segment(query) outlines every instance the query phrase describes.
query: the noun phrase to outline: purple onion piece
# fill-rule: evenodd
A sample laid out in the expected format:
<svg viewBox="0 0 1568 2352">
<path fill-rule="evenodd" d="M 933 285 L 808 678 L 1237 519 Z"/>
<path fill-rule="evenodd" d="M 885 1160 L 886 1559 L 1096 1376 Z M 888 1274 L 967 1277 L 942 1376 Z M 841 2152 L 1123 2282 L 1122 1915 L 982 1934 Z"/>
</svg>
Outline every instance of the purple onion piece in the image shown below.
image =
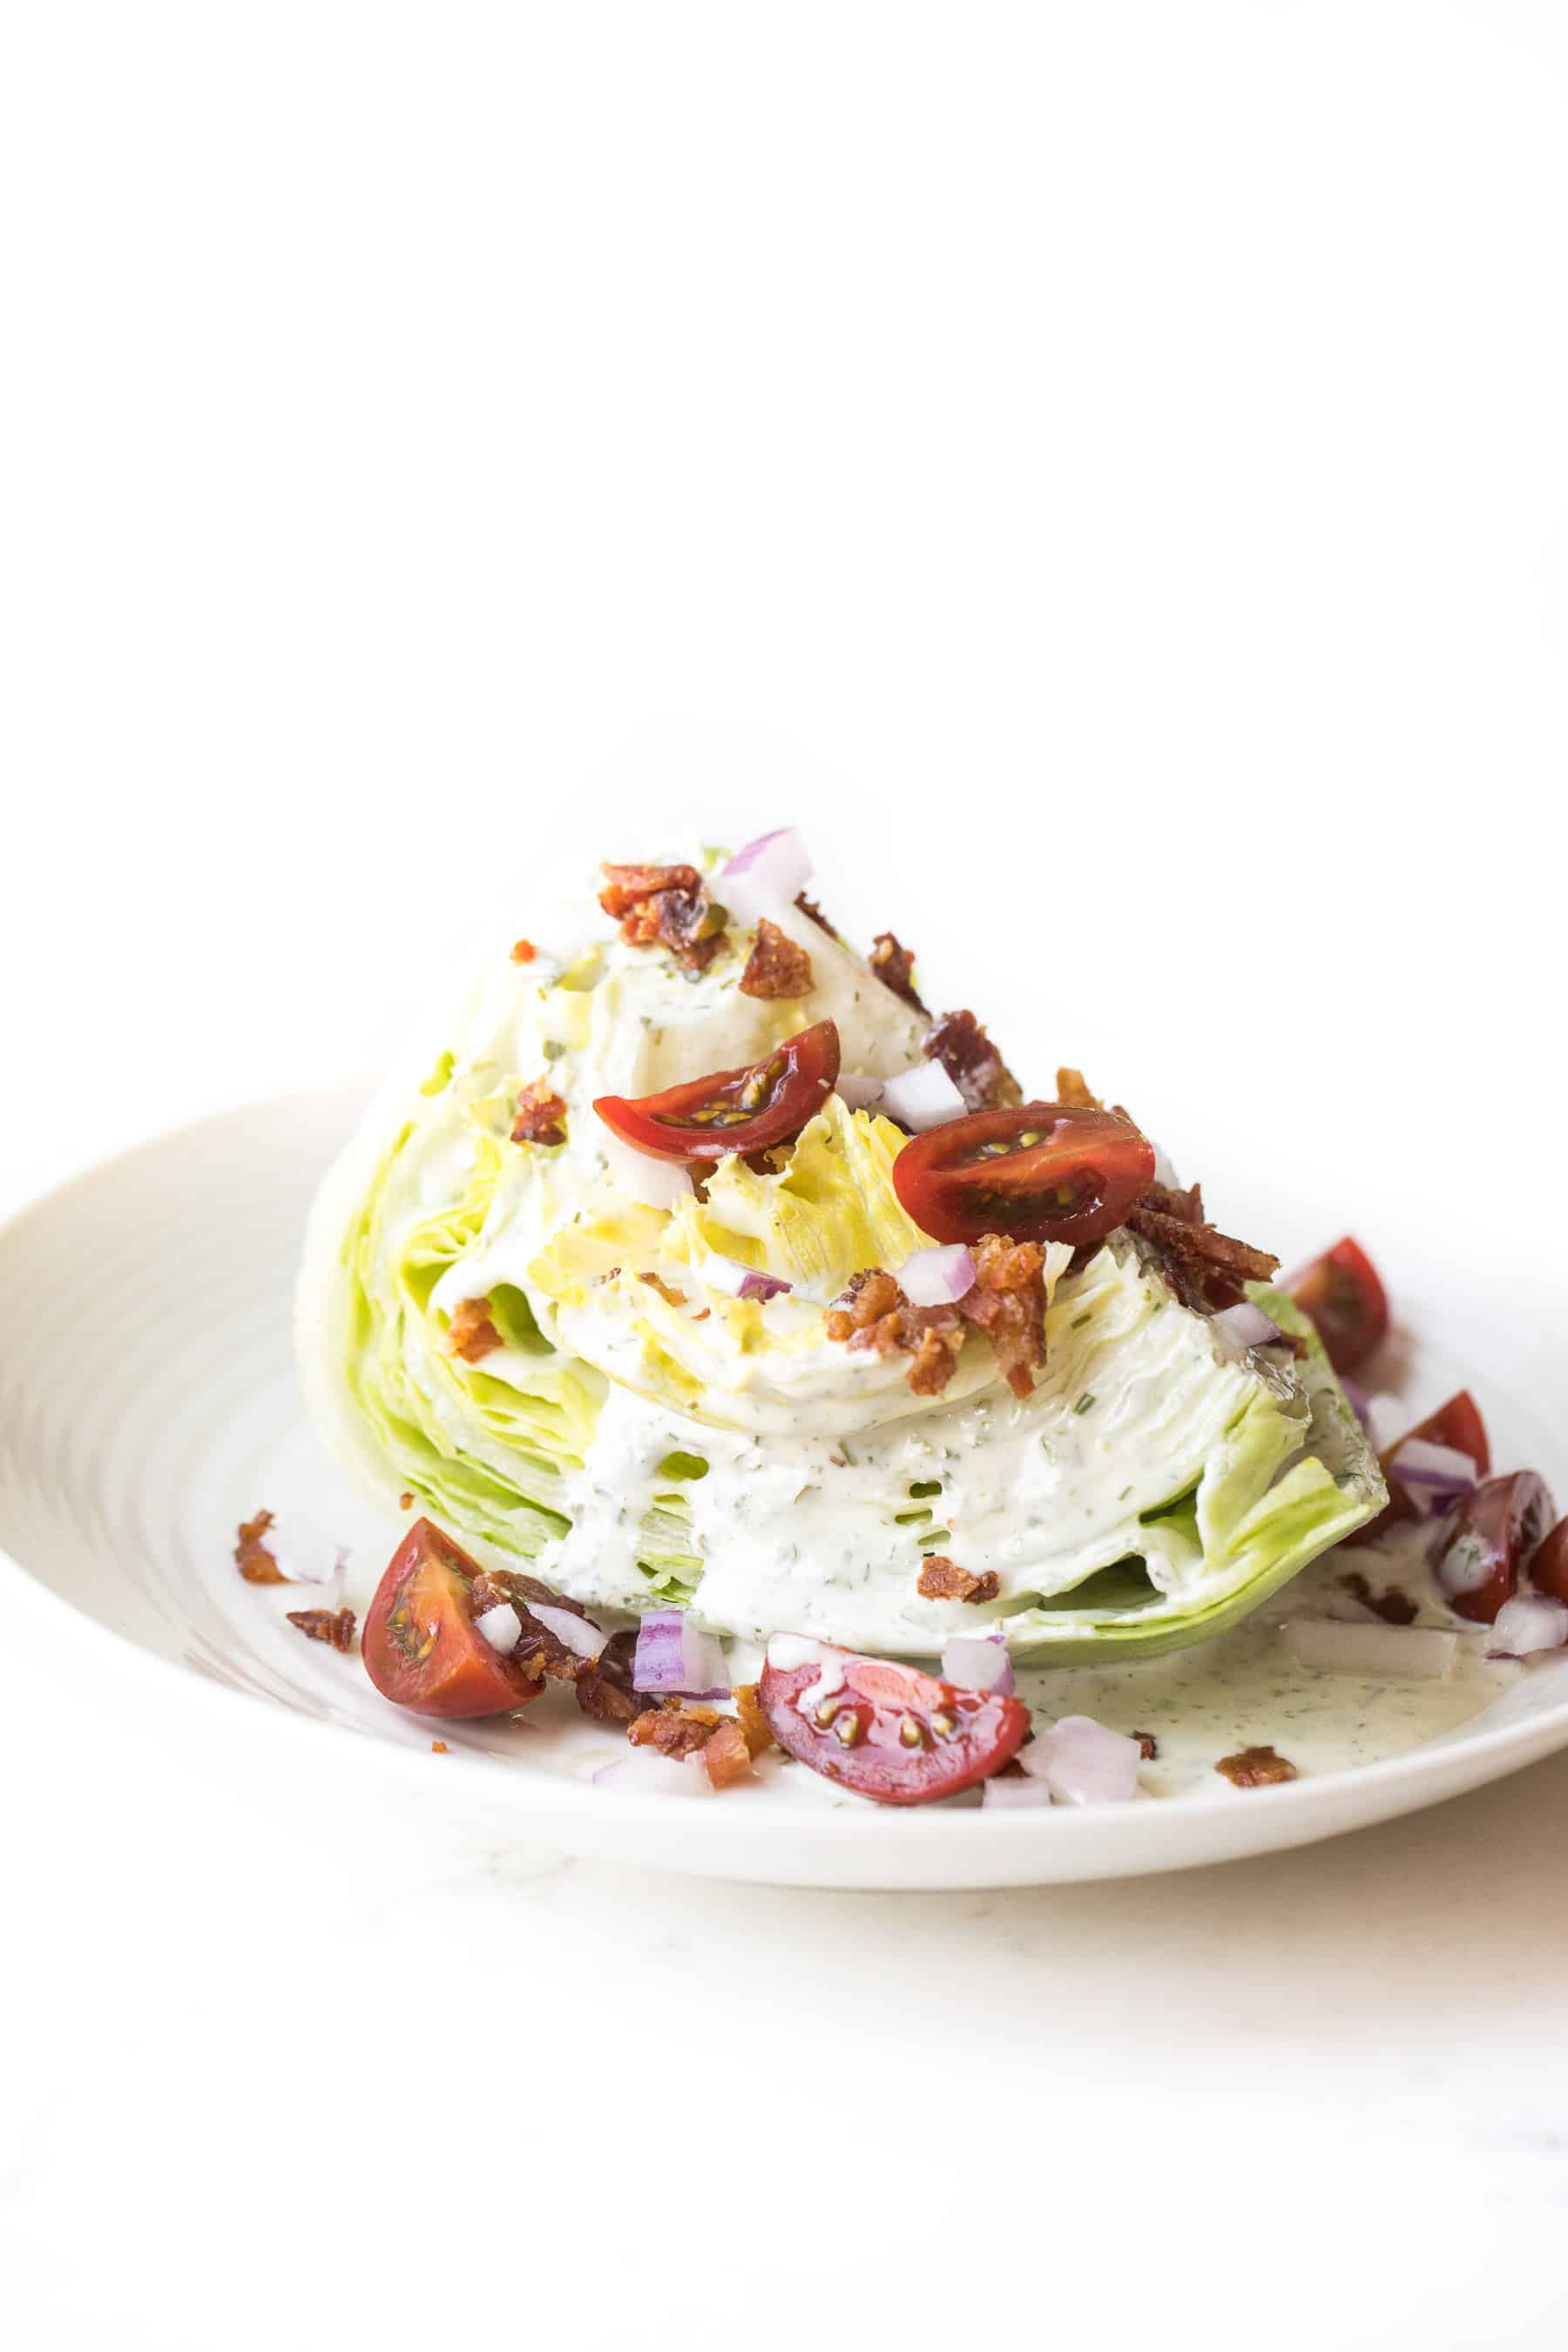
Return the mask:
<svg viewBox="0 0 1568 2352">
<path fill-rule="evenodd" d="M 942 1647 L 941 1668 L 942 1678 L 960 1687 L 1011 1696 L 1015 1688 L 1014 1670 L 1005 1640 L 1001 1635 L 961 1634 L 951 1637 Z"/>
<path fill-rule="evenodd" d="M 633 1690 L 664 1696 L 710 1698 L 729 1696 L 731 1685 L 721 1648 L 716 1640 L 695 1626 L 684 1610 L 648 1612 L 641 1620 L 634 1656 L 632 1682 Z"/>
</svg>

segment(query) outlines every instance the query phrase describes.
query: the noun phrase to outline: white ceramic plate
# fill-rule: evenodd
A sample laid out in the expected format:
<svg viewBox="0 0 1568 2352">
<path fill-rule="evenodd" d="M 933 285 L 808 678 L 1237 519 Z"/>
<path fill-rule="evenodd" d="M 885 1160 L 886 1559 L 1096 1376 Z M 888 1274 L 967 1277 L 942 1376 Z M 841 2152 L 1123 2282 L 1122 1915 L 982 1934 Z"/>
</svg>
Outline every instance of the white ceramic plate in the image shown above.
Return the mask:
<svg viewBox="0 0 1568 2352">
<path fill-rule="evenodd" d="M 397 1538 L 397 1524 L 367 1509 L 322 1456 L 304 1419 L 290 1359 L 290 1301 L 300 1235 L 310 1192 L 359 1109 L 361 1094 L 343 1088 L 262 1104 L 171 1134 L 95 1170 L 24 1212 L 0 1233 L 0 1564 L 11 1601 L 37 1618 L 43 1638 L 75 1645 L 106 1675 L 141 1676 L 148 1703 L 188 1714 L 192 1742 L 250 1727 L 321 1745 L 321 1770 L 349 1767 L 353 1733 L 378 1771 L 445 1790 L 454 1809 L 592 1855 L 730 1878 L 853 1887 L 970 1887 L 1077 1880 L 1177 1868 L 1302 1843 L 1413 1810 L 1495 1779 L 1568 1744 L 1568 1656 L 1541 1664 L 1459 1731 L 1400 1758 L 1275 1788 L 1075 1811 L 889 1811 L 821 1802 L 775 1783 L 698 1801 L 597 1788 L 587 1776 L 625 1742 L 546 1699 L 520 1724 L 440 1727 L 451 1753 L 432 1757 L 431 1728 L 382 1703 L 353 1659 L 305 1641 L 284 1622 L 284 1610 L 311 1603 L 308 1590 L 247 1586 L 231 1562 L 235 1526 L 260 1507 L 302 1509 L 357 1549 L 353 1598 L 363 1601 Z M 1468 1376 L 1509 1441 L 1500 1457 L 1552 1470 L 1521 1402 L 1550 1371 L 1549 1333 L 1560 1303 L 1535 1297 L 1540 1342 L 1501 1320 L 1501 1300 L 1521 1292 L 1496 1280 L 1461 1297 L 1436 1229 L 1425 1244 L 1400 1244 L 1394 1287 L 1426 1318 L 1458 1322 L 1475 1350 L 1433 1348 L 1422 1404 Z M 1256 1229 L 1294 1236 L 1285 1193 Z"/>
</svg>

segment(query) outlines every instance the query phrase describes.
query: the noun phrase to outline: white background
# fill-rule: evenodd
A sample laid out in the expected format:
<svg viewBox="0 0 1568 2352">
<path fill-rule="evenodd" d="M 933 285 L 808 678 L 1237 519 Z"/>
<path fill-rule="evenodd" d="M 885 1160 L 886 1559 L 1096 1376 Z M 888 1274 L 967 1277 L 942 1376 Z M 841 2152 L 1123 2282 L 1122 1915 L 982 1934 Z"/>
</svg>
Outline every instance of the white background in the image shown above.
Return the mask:
<svg viewBox="0 0 1568 2352">
<path fill-rule="evenodd" d="M 0 17 L 0 652 L 5 796 L 0 1185 L 5 1202 L 172 1119 L 375 1061 L 404 1012 L 505 887 L 569 835 L 598 856 L 666 813 L 737 835 L 795 816 L 861 932 L 890 920 L 1003 1034 L 1020 974 L 1074 1037 L 1131 1034 L 1165 1091 L 1226 1099 L 1239 1146 L 1300 1171 L 1300 1240 L 1352 1222 L 1358 1135 L 1398 1126 L 1414 1191 L 1453 1197 L 1455 1256 L 1475 1274 L 1492 1219 L 1555 1221 L 1562 1192 L 1562 799 L 1568 632 L 1568 16 L 1558 5 L 947 6 L 57 5 Z M 357 2343 L 899 2344 L 985 2331 L 1021 2341 L 1448 2347 L 1560 2343 L 1568 2168 L 1562 1766 L 1318 1853 L 1131 1886 L 986 1898 L 852 1898 L 702 1889 L 476 1846 L 240 1751 L 212 1757 L 50 1660 L 16 1660 L 0 1715 L 8 1854 L 0 2238 L 20 2344 L 182 2351 Z"/>
</svg>

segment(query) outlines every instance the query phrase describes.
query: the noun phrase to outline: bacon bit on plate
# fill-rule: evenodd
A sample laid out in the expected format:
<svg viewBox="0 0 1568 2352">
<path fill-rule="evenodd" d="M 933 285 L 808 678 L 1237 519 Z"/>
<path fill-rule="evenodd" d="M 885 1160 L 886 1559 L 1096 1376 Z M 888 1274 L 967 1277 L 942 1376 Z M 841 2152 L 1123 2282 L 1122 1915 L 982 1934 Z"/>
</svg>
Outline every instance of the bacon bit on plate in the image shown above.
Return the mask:
<svg viewBox="0 0 1568 2352">
<path fill-rule="evenodd" d="M 765 917 L 758 920 L 755 942 L 739 984 L 741 992 L 755 999 L 776 1000 L 802 997 L 810 992 L 814 983 L 812 963 L 807 951 Z"/>
<path fill-rule="evenodd" d="M 1374 1593 L 1365 1575 L 1357 1570 L 1343 1574 L 1339 1580 L 1341 1587 L 1389 1624 L 1401 1626 L 1412 1624 L 1418 1614 L 1417 1604 L 1397 1587 L 1389 1587 L 1381 1594 Z"/>
<path fill-rule="evenodd" d="M 753 1758 L 773 1745 L 773 1736 L 762 1705 L 757 1685 L 743 1684 L 736 1686 L 734 1693 L 737 1709 L 737 1721 L 750 1755 Z"/>
<path fill-rule="evenodd" d="M 868 958 L 871 970 L 892 992 L 922 1015 L 927 1014 L 927 1008 L 912 985 L 913 951 L 903 947 L 893 933 L 878 934 Z"/>
<path fill-rule="evenodd" d="M 817 903 L 803 892 L 797 895 L 794 902 L 797 909 L 828 936 L 837 940 L 839 936 L 836 929 L 826 918 Z"/>
<path fill-rule="evenodd" d="M 665 945 L 689 970 L 704 970 L 724 940 L 723 912 L 708 899 L 700 874 L 691 866 L 656 866 L 605 864 L 601 869 L 607 880 L 599 900 L 605 911 L 620 923 L 622 938 L 634 946 Z"/>
<path fill-rule="evenodd" d="M 514 942 L 510 951 L 511 960 L 521 964 L 528 963 L 534 960 L 537 954 L 537 950 L 533 943 L 525 938 L 521 938 Z"/>
<path fill-rule="evenodd" d="M 1023 1090 L 972 1011 L 959 1010 L 939 1016 L 922 1043 L 922 1053 L 944 1069 L 959 1089 L 970 1112 L 1016 1107 L 1023 1101 Z"/>
<path fill-rule="evenodd" d="M 628 1738 L 633 1746 L 652 1746 L 658 1754 L 678 1761 L 705 1747 L 723 1721 L 712 1708 L 655 1705 L 645 1708 L 628 1726 Z"/>
<path fill-rule="evenodd" d="M 399 1507 L 405 1510 L 414 1507 L 415 1498 L 412 1493 L 405 1490 L 399 1496 Z"/>
<path fill-rule="evenodd" d="M 724 1720 L 716 1727 L 700 1749 L 702 1762 L 710 1783 L 715 1790 L 721 1790 L 752 1775 L 752 1751 L 740 1724 L 733 1720 Z"/>
<path fill-rule="evenodd" d="M 1213 1312 L 1244 1301 L 1243 1285 L 1247 1280 L 1268 1281 L 1279 1267 L 1279 1258 L 1220 1233 L 1205 1219 L 1201 1186 L 1177 1190 L 1155 1183 L 1126 1219 L 1127 1226 L 1152 1245 L 1164 1277 L 1182 1303 L 1199 1311 Z"/>
<path fill-rule="evenodd" d="M 626 1629 L 614 1635 L 596 1661 L 579 1661 L 582 1670 L 575 1678 L 576 1699 L 583 1713 L 595 1720 L 628 1726 L 646 1709 L 646 1697 L 632 1687 L 637 1636 L 636 1629 Z"/>
<path fill-rule="evenodd" d="M 449 1752 L 447 1745 L 444 1740 L 433 1739 L 431 1743 L 432 1753 L 444 1756 Z"/>
<path fill-rule="evenodd" d="M 687 1295 L 652 1272 L 641 1272 L 637 1278 L 654 1289 L 658 1295 L 672 1307 L 681 1307 L 687 1303 Z"/>
<path fill-rule="evenodd" d="M 451 1356 L 473 1364 L 504 1345 L 502 1337 L 491 1319 L 488 1296 L 461 1301 L 454 1311 L 445 1338 L 446 1351 Z"/>
<path fill-rule="evenodd" d="M 1154 1760 L 1158 1755 L 1158 1743 L 1156 1736 L 1147 1731 L 1134 1730 L 1129 1736 L 1138 1743 L 1143 1760 Z"/>
<path fill-rule="evenodd" d="M 544 1076 L 521 1088 L 517 1099 L 518 1114 L 510 1132 L 510 1140 L 519 1143 L 530 1142 L 556 1147 L 565 1142 L 565 1133 L 561 1122 L 566 1115 L 566 1103 L 552 1090 L 548 1077 Z"/>
<path fill-rule="evenodd" d="M 1299 1777 L 1298 1768 L 1278 1754 L 1271 1745 L 1252 1747 L 1219 1760 L 1214 1769 L 1238 1788 L 1251 1788 L 1289 1781 Z"/>
<path fill-rule="evenodd" d="M 335 1650 L 346 1654 L 353 1649 L 357 1621 L 354 1610 L 345 1607 L 334 1612 L 323 1609 L 313 1609 L 287 1612 L 288 1622 L 299 1629 L 308 1639 L 330 1643 Z"/>
<path fill-rule="evenodd" d="M 272 1526 L 274 1515 L 268 1510 L 261 1510 L 250 1520 L 238 1526 L 234 1558 L 243 1578 L 255 1584 L 275 1584 L 286 1581 L 273 1555 L 263 1541 L 266 1531 Z"/>
<path fill-rule="evenodd" d="M 956 1599 L 963 1602 L 978 1603 L 997 1598 L 1000 1591 L 999 1575 L 994 1570 L 976 1575 L 963 1569 L 947 1556 L 932 1555 L 925 1559 L 916 1584 L 919 1594 L 927 1599 Z"/>
<path fill-rule="evenodd" d="M 1066 1066 L 1058 1067 L 1056 1099 L 1062 1106 L 1096 1110 L 1103 1110 L 1104 1105 L 1089 1087 L 1081 1071 Z"/>
</svg>

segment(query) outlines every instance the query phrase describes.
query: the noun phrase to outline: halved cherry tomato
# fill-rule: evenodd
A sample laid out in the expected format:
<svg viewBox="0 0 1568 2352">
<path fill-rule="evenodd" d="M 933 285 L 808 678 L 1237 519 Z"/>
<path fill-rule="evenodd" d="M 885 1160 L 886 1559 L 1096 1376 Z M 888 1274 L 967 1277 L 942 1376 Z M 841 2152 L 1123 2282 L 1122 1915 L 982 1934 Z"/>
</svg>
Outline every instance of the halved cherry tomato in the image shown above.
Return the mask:
<svg viewBox="0 0 1568 2352">
<path fill-rule="evenodd" d="M 513 1661 L 494 1650 L 474 1626 L 470 1589 L 479 1567 L 451 1538 L 423 1517 L 411 1526 L 385 1570 L 365 1619 L 361 1651 L 371 1679 L 382 1696 L 419 1714 L 452 1718 L 480 1717 L 511 1711 L 535 1698 L 545 1685 Z"/>
<path fill-rule="evenodd" d="M 1436 1580 L 1452 1611 L 1474 1622 L 1490 1623 L 1517 1587 L 1521 1569 L 1540 1543 L 1556 1516 L 1551 1495 L 1538 1473 L 1525 1471 L 1489 1480 L 1462 1500 L 1444 1525 L 1429 1557 Z"/>
<path fill-rule="evenodd" d="M 900 1150 L 893 1164 L 894 1188 L 910 1218 L 942 1244 L 969 1242 L 994 1231 L 1010 1239 L 1063 1243 L 1075 1247 L 1096 1243 L 1121 1223 L 1154 1178 L 1155 1150 L 1131 1121 L 1113 1113 L 1044 1101 L 952 1119 L 914 1138 Z"/>
<path fill-rule="evenodd" d="M 599 1097 L 593 1105 L 597 1114 L 625 1142 L 651 1156 L 685 1162 L 716 1160 L 728 1153 L 754 1151 L 794 1139 L 821 1108 L 839 1075 L 840 1045 L 836 1023 L 827 1019 L 786 1040 L 763 1063 L 711 1074 L 643 1098 Z"/>
<path fill-rule="evenodd" d="M 1550 1530 L 1531 1558 L 1530 1564 L 1530 1580 L 1539 1591 L 1559 1601 L 1568 1602 L 1568 1518 L 1564 1518 Z"/>
<path fill-rule="evenodd" d="M 782 1668 L 767 1664 L 758 1688 L 761 1703 L 775 1738 L 787 1752 L 826 1778 L 884 1803 L 910 1806 L 947 1797 L 991 1775 L 1015 1756 L 1029 1727 L 1028 1711 L 1017 1698 L 963 1688 L 916 1670 L 821 1644 L 806 1663 Z"/>
<path fill-rule="evenodd" d="M 1448 1446 L 1469 1456 L 1475 1463 L 1479 1477 L 1485 1480 L 1490 1470 L 1489 1444 L 1484 1419 L 1469 1391 L 1462 1390 L 1401 1438 L 1380 1457 L 1389 1488 L 1389 1501 L 1384 1511 L 1356 1538 L 1365 1543 L 1393 1525 L 1419 1516 L 1397 1477 L 1395 1465 L 1399 1448 L 1411 1440 Z"/>
<path fill-rule="evenodd" d="M 1386 1296 L 1374 1266 L 1353 1238 L 1347 1236 L 1292 1276 L 1285 1287 L 1312 1320 L 1336 1372 L 1352 1372 L 1380 1344 L 1386 1332 L 1389 1319 Z"/>
</svg>

